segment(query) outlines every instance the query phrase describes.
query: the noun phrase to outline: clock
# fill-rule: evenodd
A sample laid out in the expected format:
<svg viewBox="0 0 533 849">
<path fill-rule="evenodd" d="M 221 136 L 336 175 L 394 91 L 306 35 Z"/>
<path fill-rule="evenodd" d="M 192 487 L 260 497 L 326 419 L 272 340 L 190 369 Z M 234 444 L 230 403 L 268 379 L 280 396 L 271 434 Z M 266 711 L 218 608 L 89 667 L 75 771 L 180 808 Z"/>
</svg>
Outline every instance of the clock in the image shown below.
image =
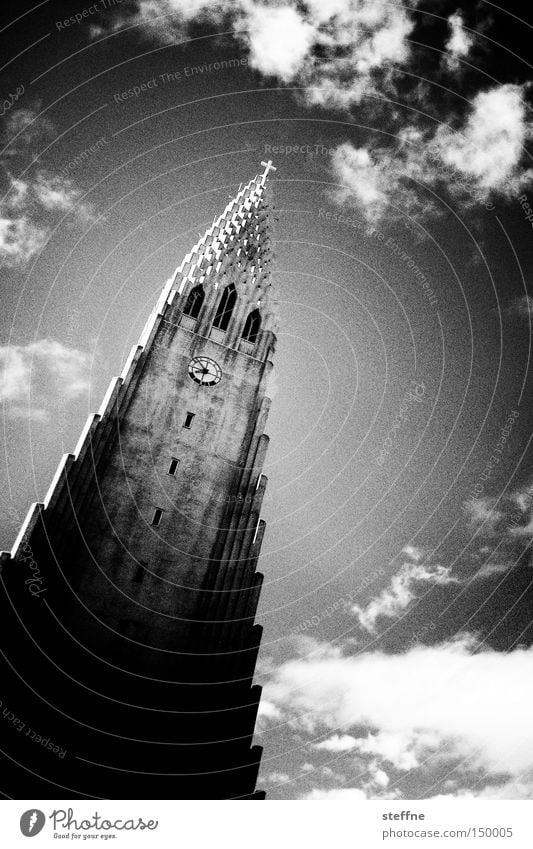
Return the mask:
<svg viewBox="0 0 533 849">
<path fill-rule="evenodd" d="M 222 374 L 221 368 L 213 359 L 206 357 L 195 357 L 189 362 L 188 370 L 190 378 L 199 384 L 205 386 L 210 386 L 215 385 L 220 381 Z"/>
</svg>

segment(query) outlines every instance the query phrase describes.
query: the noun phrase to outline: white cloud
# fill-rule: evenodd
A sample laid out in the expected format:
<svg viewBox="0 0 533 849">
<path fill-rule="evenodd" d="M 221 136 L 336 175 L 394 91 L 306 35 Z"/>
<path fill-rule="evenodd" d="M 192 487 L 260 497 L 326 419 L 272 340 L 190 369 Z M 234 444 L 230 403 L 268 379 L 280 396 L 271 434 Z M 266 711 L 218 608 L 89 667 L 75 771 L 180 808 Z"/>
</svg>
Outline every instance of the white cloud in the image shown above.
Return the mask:
<svg viewBox="0 0 533 849">
<path fill-rule="evenodd" d="M 6 149 L 2 155 L 6 156 L 12 156 L 43 140 L 53 137 L 55 130 L 53 123 L 44 116 L 40 115 L 40 102 L 29 108 L 15 108 L 9 113 L 2 136 Z"/>
<path fill-rule="evenodd" d="M 336 752 L 341 752 L 353 750 L 357 745 L 357 741 L 352 735 L 341 735 L 335 734 L 320 743 L 314 745 L 315 749 Z"/>
<path fill-rule="evenodd" d="M 242 37 L 249 46 L 251 66 L 267 76 L 276 76 L 283 81 L 288 82 L 296 76 L 308 56 L 316 34 L 311 24 L 291 5 L 274 7 L 261 3 L 245 3 L 241 20 L 242 27 L 246 30 Z"/>
<path fill-rule="evenodd" d="M 433 750 L 438 749 L 439 739 L 435 733 L 422 733 L 418 731 L 413 733 L 402 731 L 381 731 L 375 734 L 369 734 L 364 738 L 358 739 L 354 748 L 362 755 L 374 755 L 401 771 L 407 771 L 419 767 L 421 762 L 426 755 Z"/>
<path fill-rule="evenodd" d="M 294 82 L 307 88 L 302 95 L 308 103 L 318 103 L 346 110 L 380 88 L 389 87 L 397 65 L 406 63 L 410 54 L 408 38 L 415 25 L 411 9 L 383 0 L 310 0 L 303 5 L 291 0 L 236 0 L 231 4 L 212 5 L 205 0 L 185 4 L 180 0 L 140 0 L 135 15 L 120 12 L 109 21 L 107 27 L 110 31 L 137 23 L 142 33 L 166 43 L 173 43 L 186 35 L 188 26 L 193 20 L 206 19 L 216 26 L 232 27 L 235 36 L 248 47 L 251 66 L 264 75 L 277 77 L 284 82 Z M 93 28 L 94 35 L 102 35 L 102 27 Z"/>
<path fill-rule="evenodd" d="M 0 256 L 7 267 L 17 267 L 25 264 L 43 248 L 49 238 L 50 232 L 48 228 L 33 223 L 27 215 L 7 217 L 0 217 Z"/>
<path fill-rule="evenodd" d="M 75 206 L 80 194 L 69 179 L 56 175 L 52 175 L 46 172 L 39 171 L 32 188 L 34 194 L 45 210 L 59 210 L 63 212 L 72 210 Z"/>
<path fill-rule="evenodd" d="M 395 618 L 402 614 L 417 596 L 415 590 L 417 585 L 424 584 L 444 585 L 458 582 L 458 579 L 451 575 L 450 568 L 439 565 L 405 562 L 399 572 L 392 577 L 390 585 L 364 607 L 355 604 L 351 610 L 356 616 L 361 627 L 371 633 L 375 633 L 377 621 L 380 617 Z"/>
<path fill-rule="evenodd" d="M 523 87 L 506 83 L 477 94 L 472 103 L 471 110 L 462 128 L 456 131 L 445 125 L 438 128 L 432 144 L 433 151 L 443 163 L 470 180 L 482 198 L 487 198 L 493 190 L 509 197 L 532 179 L 533 170 L 520 171 L 519 166 L 524 153 L 524 146 L 531 133 L 531 126 L 528 119 Z"/>
<path fill-rule="evenodd" d="M 533 318 L 533 297 L 526 294 L 515 299 L 509 307 L 507 311 L 509 315 L 515 315 L 529 319 Z"/>
<path fill-rule="evenodd" d="M 275 771 L 264 776 L 263 781 L 273 784 L 279 784 L 286 783 L 290 780 L 290 776 L 286 773 Z"/>
<path fill-rule="evenodd" d="M 527 770 L 533 769 L 533 733 L 530 720 L 530 706 L 533 700 L 533 648 L 516 650 L 506 653 L 480 648 L 472 639 L 465 637 L 435 646 L 417 646 L 402 654 L 369 653 L 348 657 L 337 648 L 322 648 L 320 655 L 293 659 L 280 666 L 264 690 L 267 699 L 278 706 L 294 725 L 304 731 L 342 730 L 358 740 L 357 751 L 404 769 L 415 767 L 423 753 L 433 753 L 441 762 L 456 763 L 463 758 L 462 770 L 483 770 L 487 776 L 518 777 Z"/>
<path fill-rule="evenodd" d="M 67 401 L 78 397 L 89 389 L 90 356 L 86 353 L 66 346 L 57 340 L 43 339 L 24 345 L 0 345 L 0 401 L 6 402 L 6 413 L 15 419 L 24 416 L 43 421 L 48 417 L 48 411 L 51 402 L 56 406 L 59 397 Z"/>
<path fill-rule="evenodd" d="M 397 217 L 402 214 L 420 217 L 440 212 L 435 196 L 424 192 L 424 186 L 437 193 L 442 189 L 466 208 L 482 203 L 487 205 L 492 196 L 509 198 L 533 181 L 533 170 L 523 165 L 525 144 L 533 134 L 524 99 L 524 87 L 509 84 L 496 86 L 475 96 L 459 130 L 443 124 L 433 134 L 414 126 L 405 126 L 398 134 L 394 147 L 356 147 L 348 142 L 340 144 L 332 154 L 331 163 L 332 175 L 338 186 L 333 193 L 334 200 L 341 204 L 347 203 L 360 208 L 368 221 L 374 223 L 388 214 Z"/>
<path fill-rule="evenodd" d="M 473 44 L 473 37 L 465 30 L 463 17 L 461 11 L 457 11 L 448 17 L 448 21 L 450 32 L 449 38 L 445 46 L 447 52 L 446 63 L 449 69 L 454 71 L 460 69 L 461 60 L 467 57 Z"/>
<path fill-rule="evenodd" d="M 331 800 L 351 802 L 363 801 L 367 799 L 367 795 L 363 790 L 356 788 L 336 788 L 327 790 L 316 788 L 302 798 L 306 800 Z"/>
<path fill-rule="evenodd" d="M 72 220 L 86 225 L 96 219 L 92 205 L 80 201 L 82 193 L 73 183 L 70 178 L 54 174 L 44 169 L 39 169 L 33 178 L 25 180 L 13 177 L 10 173 L 6 173 L 7 187 L 4 197 L 0 203 L 0 259 L 9 267 L 23 266 L 42 250 L 50 237 L 52 231 L 50 213 L 72 213 Z"/>
<path fill-rule="evenodd" d="M 348 203 L 359 208 L 369 223 L 373 225 L 386 215 L 390 218 L 398 218 L 405 215 L 423 215 L 434 207 L 433 201 L 422 197 L 419 189 L 415 184 L 409 185 L 409 181 L 423 182 L 426 178 L 422 159 L 412 154 L 410 149 L 405 147 L 405 141 L 402 136 L 397 151 L 380 147 L 372 151 L 367 147 L 356 148 L 349 142 L 342 143 L 334 151 L 331 158 L 331 167 L 334 179 L 339 185 L 332 193 L 333 200 L 340 204 Z"/>
<path fill-rule="evenodd" d="M 332 166 L 335 178 L 341 184 L 336 194 L 339 202 L 347 199 L 354 200 L 357 205 L 362 208 L 368 220 L 381 218 L 389 202 L 390 179 L 396 179 L 390 173 L 389 163 L 386 159 L 373 158 L 366 147 L 356 148 L 350 143 L 346 142 L 337 147 L 332 156 Z"/>
<path fill-rule="evenodd" d="M 404 554 L 411 559 L 416 563 L 420 562 L 424 555 L 424 551 L 420 548 L 412 545 L 408 545 L 403 548 L 401 553 Z"/>
<path fill-rule="evenodd" d="M 515 543 L 522 537 L 527 538 L 533 536 L 533 488 L 530 484 L 507 494 L 498 499 L 491 496 L 484 496 L 465 502 L 464 507 L 471 523 L 483 536 L 500 538 L 500 544 L 491 559 L 492 563 L 503 562 L 516 562 L 521 550 L 509 549 L 509 545 Z M 515 553 L 513 557 L 508 556 L 510 551 Z"/>
<path fill-rule="evenodd" d="M 474 498 L 467 501 L 464 506 L 468 517 L 471 524 L 475 526 L 485 525 L 485 529 L 489 531 L 493 530 L 495 526 L 504 516 L 500 509 L 496 509 L 497 499 L 487 496 Z"/>
<path fill-rule="evenodd" d="M 500 784 L 489 784 L 480 788 L 476 787 L 473 789 L 460 789 L 456 792 L 448 794 L 439 794 L 434 796 L 428 797 L 428 800 L 435 801 L 443 801 L 451 799 L 488 799 L 529 800 L 533 799 L 533 777 L 520 780 L 513 780 Z"/>
</svg>

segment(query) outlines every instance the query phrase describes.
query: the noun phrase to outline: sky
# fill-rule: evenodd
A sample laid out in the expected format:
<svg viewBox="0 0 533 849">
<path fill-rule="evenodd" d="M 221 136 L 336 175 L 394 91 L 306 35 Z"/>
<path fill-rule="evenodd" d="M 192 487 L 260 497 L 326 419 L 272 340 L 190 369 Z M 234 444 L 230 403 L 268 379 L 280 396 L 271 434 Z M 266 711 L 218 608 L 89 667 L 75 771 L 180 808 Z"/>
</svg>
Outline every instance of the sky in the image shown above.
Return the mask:
<svg viewBox="0 0 533 849">
<path fill-rule="evenodd" d="M 3 23 L 0 186 L 2 474 L 0 546 L 9 549 L 31 501 L 43 499 L 61 455 L 73 449 L 88 413 L 97 409 L 111 377 L 119 372 L 167 278 L 231 196 L 272 158 L 273 239 L 281 298 L 264 515 L 268 523 L 259 567 L 266 576 L 257 620 L 265 627 L 256 679 L 264 686 L 256 739 L 265 748 L 259 784 L 271 799 L 533 798 L 533 736 L 529 715 L 533 695 L 531 385 L 533 170 L 530 156 L 532 67 L 527 61 L 532 21 L 518 4 L 365 0 L 236 0 L 220 4 L 174 0 L 102 0 L 86 5 L 24 2 Z"/>
</svg>

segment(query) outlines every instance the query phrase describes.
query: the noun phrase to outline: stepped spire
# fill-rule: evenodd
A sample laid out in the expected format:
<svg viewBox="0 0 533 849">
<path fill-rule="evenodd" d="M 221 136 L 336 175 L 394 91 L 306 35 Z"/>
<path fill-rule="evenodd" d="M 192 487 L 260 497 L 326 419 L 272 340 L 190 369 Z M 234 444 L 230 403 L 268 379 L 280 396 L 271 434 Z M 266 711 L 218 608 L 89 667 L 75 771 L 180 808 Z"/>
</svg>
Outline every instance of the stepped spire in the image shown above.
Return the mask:
<svg viewBox="0 0 533 849">
<path fill-rule="evenodd" d="M 272 166 L 269 162 L 263 174 L 258 175 L 247 184 L 227 205 L 224 211 L 212 224 L 190 252 L 185 257 L 172 276 L 172 289 L 181 294 L 189 281 L 203 284 L 211 279 L 216 289 L 219 282 L 219 275 L 237 264 L 243 265 L 242 258 L 254 259 L 253 270 L 255 278 L 265 273 L 268 262 L 268 248 L 263 242 L 266 229 L 265 213 L 267 206 L 265 195 L 265 190 L 268 173 Z"/>
</svg>

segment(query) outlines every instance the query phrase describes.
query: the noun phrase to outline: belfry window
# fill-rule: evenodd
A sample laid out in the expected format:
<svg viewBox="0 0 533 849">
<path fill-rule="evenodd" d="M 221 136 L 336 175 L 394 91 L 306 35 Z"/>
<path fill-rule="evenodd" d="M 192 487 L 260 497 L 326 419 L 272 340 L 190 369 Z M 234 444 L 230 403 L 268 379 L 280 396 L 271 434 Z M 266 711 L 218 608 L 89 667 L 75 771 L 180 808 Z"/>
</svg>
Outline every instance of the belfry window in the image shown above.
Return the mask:
<svg viewBox="0 0 533 849">
<path fill-rule="evenodd" d="M 184 428 L 190 429 L 192 425 L 192 424 L 195 414 L 191 412 L 187 412 L 186 415 L 183 425 Z"/>
<path fill-rule="evenodd" d="M 257 337 L 261 326 L 261 320 L 259 310 L 256 309 L 249 314 L 246 320 L 243 331 L 242 336 L 243 339 L 253 344 L 257 341 Z"/>
<path fill-rule="evenodd" d="M 225 288 L 220 299 L 213 324 L 213 327 L 223 331 L 227 330 L 231 316 L 237 300 L 237 294 L 234 285 L 231 284 Z"/>
<path fill-rule="evenodd" d="M 183 310 L 183 314 L 191 317 L 192 318 L 198 318 L 205 296 L 204 288 L 199 284 L 191 290 L 188 296 Z"/>
</svg>

